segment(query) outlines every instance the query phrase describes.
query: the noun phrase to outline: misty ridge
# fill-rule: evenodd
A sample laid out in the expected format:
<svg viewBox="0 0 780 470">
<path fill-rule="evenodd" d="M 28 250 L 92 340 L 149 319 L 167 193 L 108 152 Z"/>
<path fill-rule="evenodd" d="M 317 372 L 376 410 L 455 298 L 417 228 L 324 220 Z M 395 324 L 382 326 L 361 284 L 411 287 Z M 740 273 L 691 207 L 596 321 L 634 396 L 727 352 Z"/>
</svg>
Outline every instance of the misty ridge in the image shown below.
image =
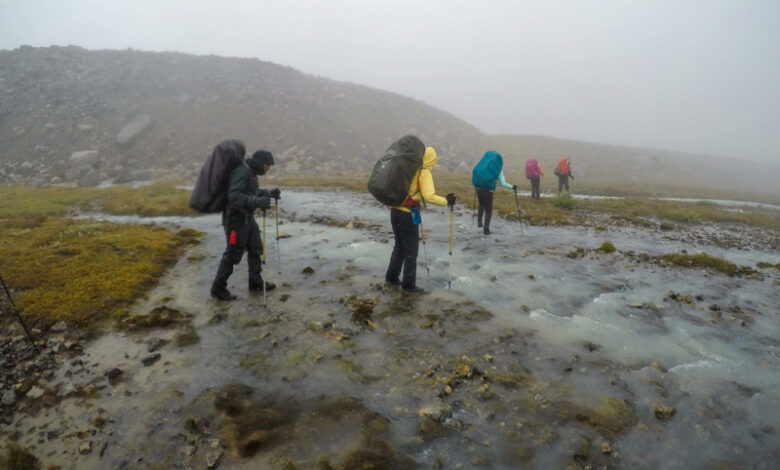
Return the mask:
<svg viewBox="0 0 780 470">
<path fill-rule="evenodd" d="M 42 185 L 72 182 L 89 187 L 110 180 L 124 182 L 170 176 L 192 181 L 210 150 L 221 140 L 235 137 L 245 141 L 248 149 L 265 148 L 277 155 L 275 177 L 316 176 L 364 177 L 389 144 L 403 134 L 415 134 L 438 151 L 440 170 L 468 174 L 486 150 L 495 149 L 504 155 L 506 176 L 525 186 L 523 170 L 526 159 L 538 158 L 550 180 L 555 162 L 566 155 L 572 159 L 576 192 L 665 196 L 711 197 L 715 195 L 778 202 L 780 198 L 774 182 L 780 171 L 777 165 L 651 149 L 643 149 L 527 135 L 486 135 L 465 121 L 418 100 L 364 86 L 307 75 L 289 67 L 253 59 L 133 51 L 89 51 L 76 46 L 39 48 L 24 46 L 12 51 L 0 51 L 0 182 Z"/>
</svg>

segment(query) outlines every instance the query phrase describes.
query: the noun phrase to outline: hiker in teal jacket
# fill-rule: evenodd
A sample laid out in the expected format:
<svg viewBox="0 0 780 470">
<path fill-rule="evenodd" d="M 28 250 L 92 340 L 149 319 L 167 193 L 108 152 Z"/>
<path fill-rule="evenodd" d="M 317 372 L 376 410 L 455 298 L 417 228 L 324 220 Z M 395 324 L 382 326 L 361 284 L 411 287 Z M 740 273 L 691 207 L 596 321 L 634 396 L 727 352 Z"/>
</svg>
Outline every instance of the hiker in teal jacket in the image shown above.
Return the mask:
<svg viewBox="0 0 780 470">
<path fill-rule="evenodd" d="M 507 189 L 517 190 L 517 186 L 507 182 L 503 173 L 503 160 L 501 156 L 498 152 L 490 150 L 486 152 L 480 161 L 475 167 L 472 173 L 472 180 L 478 201 L 478 213 L 477 217 L 478 227 L 483 228 L 483 234 L 488 235 L 491 233 L 490 228 L 490 224 L 492 216 L 493 202 L 493 193 L 496 187 L 496 180 L 503 187 Z M 483 212 L 484 214 L 484 225 L 483 222 Z"/>
</svg>

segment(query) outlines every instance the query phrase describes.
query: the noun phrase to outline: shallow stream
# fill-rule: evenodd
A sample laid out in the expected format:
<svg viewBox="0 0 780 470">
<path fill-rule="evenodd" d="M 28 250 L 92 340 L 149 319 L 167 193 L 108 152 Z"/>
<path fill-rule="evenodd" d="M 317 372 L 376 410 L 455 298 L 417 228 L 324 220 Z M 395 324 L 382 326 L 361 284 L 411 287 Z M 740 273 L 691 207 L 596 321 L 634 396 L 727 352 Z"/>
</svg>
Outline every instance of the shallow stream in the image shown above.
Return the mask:
<svg viewBox="0 0 780 470">
<path fill-rule="evenodd" d="M 364 194 L 288 190 L 282 194 L 278 243 L 273 213 L 266 219 L 268 246 L 264 275 L 280 286 L 266 296 L 248 292 L 245 260 L 229 281 L 239 300 L 223 304 L 210 298 L 208 290 L 225 242 L 218 216 L 155 218 L 152 222 L 174 228 L 193 227 L 206 233 L 203 244 L 191 250 L 131 312 L 141 315 L 163 305 L 192 315 L 191 319 L 171 328 L 132 332 L 109 331 L 86 347 L 80 363 L 66 363 L 52 382 L 67 399 L 35 416 L 19 416 L 11 427 L 20 431 L 19 443 L 33 450 L 45 464 L 81 470 L 102 469 L 206 468 L 209 462 L 221 469 L 363 468 L 365 462 L 386 465 L 365 468 L 586 468 L 774 468 L 780 455 L 780 359 L 780 274 L 771 267 L 750 279 L 695 269 L 659 266 L 641 255 L 702 252 L 755 268 L 758 263 L 780 264 L 780 252 L 757 249 L 728 250 L 650 229 L 527 227 L 495 217 L 488 238 L 475 228 L 470 211 L 455 210 L 453 255 L 448 256 L 449 211 L 432 205 L 422 216 L 426 242 L 418 258 L 418 282 L 426 294 L 408 296 L 382 283 L 392 244 L 388 212 Z M 171 341 L 160 349 L 161 359 L 146 367 L 142 363 L 154 338 Z M 115 366 L 124 373 L 111 385 L 103 374 Z M 595 250 L 607 240 L 619 250 L 611 254 Z M 148 223 L 149 219 L 103 217 L 108 220 Z M 98 416 L 106 418 L 106 425 L 94 425 Z M 91 452 L 78 452 L 89 441 Z"/>
</svg>

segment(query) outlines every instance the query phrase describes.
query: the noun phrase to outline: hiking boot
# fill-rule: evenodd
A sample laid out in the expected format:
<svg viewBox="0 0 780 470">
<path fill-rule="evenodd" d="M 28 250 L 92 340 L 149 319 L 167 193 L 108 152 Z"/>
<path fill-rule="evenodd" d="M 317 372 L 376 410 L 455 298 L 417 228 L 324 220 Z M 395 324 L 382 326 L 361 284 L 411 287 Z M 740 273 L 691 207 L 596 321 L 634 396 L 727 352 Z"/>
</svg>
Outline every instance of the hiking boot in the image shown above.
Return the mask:
<svg viewBox="0 0 780 470">
<path fill-rule="evenodd" d="M 478 221 L 477 226 L 478 228 L 482 228 L 483 226 L 482 222 Z"/>
<path fill-rule="evenodd" d="M 486 235 L 490 235 L 491 233 L 492 232 L 488 229 L 484 229 L 483 234 Z"/>
<path fill-rule="evenodd" d="M 263 292 L 263 284 L 262 280 L 259 282 L 249 282 L 249 291 L 258 291 Z M 265 288 L 266 292 L 275 289 L 276 284 L 266 280 L 265 284 Z"/>
<path fill-rule="evenodd" d="M 237 299 L 237 296 L 231 293 L 229 290 L 225 289 L 218 290 L 212 289 L 211 292 L 211 296 L 219 300 L 227 301 L 231 301 Z"/>
<path fill-rule="evenodd" d="M 414 286 L 416 287 L 403 287 L 402 290 L 405 293 L 420 294 L 424 292 L 423 288 L 418 287 Z"/>
<path fill-rule="evenodd" d="M 399 286 L 401 285 L 401 281 L 396 279 L 394 280 L 389 279 L 385 279 L 385 283 L 386 285 L 395 286 Z"/>
</svg>

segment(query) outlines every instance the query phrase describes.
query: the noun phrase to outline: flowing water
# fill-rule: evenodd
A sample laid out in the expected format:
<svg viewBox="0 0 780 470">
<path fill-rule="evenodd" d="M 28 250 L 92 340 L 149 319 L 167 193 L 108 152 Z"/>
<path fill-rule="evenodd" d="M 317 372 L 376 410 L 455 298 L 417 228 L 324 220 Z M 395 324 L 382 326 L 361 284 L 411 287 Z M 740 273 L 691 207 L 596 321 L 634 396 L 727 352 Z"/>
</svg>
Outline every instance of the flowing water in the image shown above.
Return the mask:
<svg viewBox="0 0 780 470">
<path fill-rule="evenodd" d="M 208 290 L 225 242 L 218 216 L 154 218 L 154 223 L 175 228 L 193 227 L 206 233 L 203 244 L 191 250 L 131 312 L 140 315 L 162 305 L 192 314 L 191 320 L 177 327 L 139 332 L 109 332 L 87 345 L 79 365 L 66 364 L 53 381 L 62 395 L 94 383 L 89 394 L 75 394 L 33 416 L 19 416 L 11 427 L 20 431 L 19 443 L 32 449 L 44 464 L 69 469 L 206 468 L 207 462 L 224 469 L 395 468 L 723 468 L 775 468 L 780 452 L 779 272 L 760 268 L 763 278 L 730 277 L 705 270 L 658 266 L 643 255 L 706 252 L 741 265 L 780 264 L 780 253 L 768 248 L 723 249 L 696 238 L 634 228 L 528 227 L 521 233 L 518 223 L 495 218 L 488 238 L 473 226 L 471 211 L 455 210 L 453 254 L 448 256 L 449 211 L 433 206 L 422 214 L 426 242 L 418 258 L 418 282 L 428 293 L 408 296 L 382 283 L 392 244 L 388 211 L 363 194 L 284 191 L 277 244 L 273 212 L 267 219 L 267 259 L 263 274 L 280 286 L 266 296 L 248 292 L 245 260 L 238 266 L 229 286 L 240 298 L 229 304 L 210 299 Z M 147 367 L 141 363 L 153 338 L 167 339 L 159 361 Z M 113 366 L 124 371 L 113 386 L 102 375 Z M 176 339 L 195 333 L 200 341 L 178 347 Z M 619 250 L 611 254 L 594 250 L 607 240 Z M 79 445 L 91 441 L 92 452 L 79 454 Z M 148 223 L 134 218 L 104 217 L 109 220 Z M 97 416 L 108 419 L 104 426 L 94 425 Z"/>
</svg>

